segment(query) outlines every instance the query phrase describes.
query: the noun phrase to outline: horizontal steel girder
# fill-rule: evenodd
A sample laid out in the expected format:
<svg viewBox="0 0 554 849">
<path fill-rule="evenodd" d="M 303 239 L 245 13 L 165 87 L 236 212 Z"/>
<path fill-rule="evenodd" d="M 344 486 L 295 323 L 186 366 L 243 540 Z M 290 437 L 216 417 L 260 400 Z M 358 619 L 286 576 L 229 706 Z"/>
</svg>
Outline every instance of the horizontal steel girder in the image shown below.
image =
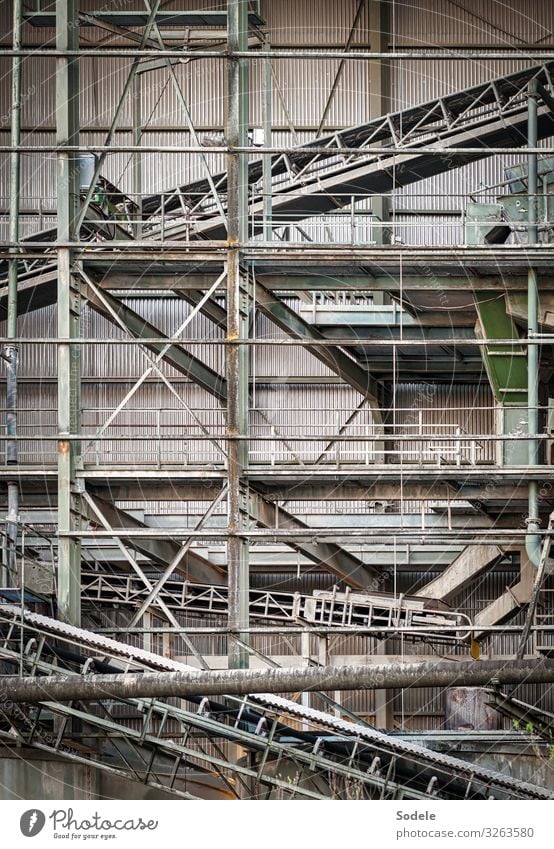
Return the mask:
<svg viewBox="0 0 554 849">
<path fill-rule="evenodd" d="M 155 14 L 155 22 L 160 27 L 173 27 L 177 26 L 190 27 L 225 27 L 227 23 L 227 11 L 207 11 L 161 10 Z M 102 22 L 121 27 L 146 27 L 151 13 L 146 10 L 111 10 L 105 6 L 101 9 L 85 12 L 79 16 L 79 26 L 95 26 L 95 21 Z M 24 12 L 24 19 L 34 26 L 39 27 L 56 28 L 56 16 L 53 11 L 40 10 Z M 249 23 L 258 26 L 264 23 L 263 19 L 251 10 L 248 14 Z"/>
<path fill-rule="evenodd" d="M 382 291 L 394 293 L 405 292 L 437 292 L 511 291 L 527 292 L 527 276 L 517 275 L 493 275 L 478 277 L 471 274 L 428 274 L 403 272 L 401 285 L 399 275 L 359 274 L 347 268 L 340 269 L 326 277 L 324 269 L 307 274 L 293 268 L 288 268 L 281 273 L 266 271 L 260 263 L 256 262 L 256 277 L 267 291 L 281 294 L 290 292 L 319 291 L 346 291 L 359 292 Z M 213 266 L 213 274 L 187 272 L 182 268 L 187 259 L 180 262 L 163 263 L 159 271 L 129 262 L 126 267 L 113 267 L 107 262 L 104 268 L 98 261 L 90 265 L 101 288 L 116 290 L 149 291 L 173 290 L 177 293 L 198 292 L 211 286 L 214 276 L 222 271 L 223 264 Z M 554 277 L 541 275 L 538 284 L 540 289 L 549 292 L 554 288 Z M 222 283 L 221 292 L 226 288 Z"/>
</svg>

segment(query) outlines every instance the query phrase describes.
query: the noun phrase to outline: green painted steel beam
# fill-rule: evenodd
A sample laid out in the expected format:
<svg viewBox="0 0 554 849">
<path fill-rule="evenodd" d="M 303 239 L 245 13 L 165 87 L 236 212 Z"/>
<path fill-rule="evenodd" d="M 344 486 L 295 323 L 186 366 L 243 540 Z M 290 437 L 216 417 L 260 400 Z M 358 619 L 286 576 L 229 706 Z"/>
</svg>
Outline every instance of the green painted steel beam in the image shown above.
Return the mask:
<svg viewBox="0 0 554 849">
<path fill-rule="evenodd" d="M 164 354 L 162 358 L 182 374 L 188 377 L 223 403 L 226 399 L 226 380 L 208 366 L 189 353 L 177 343 L 172 343 Z M 120 300 L 105 292 L 103 296 L 110 308 L 114 311 L 131 334 L 138 339 L 165 335 L 157 328 L 148 322 Z M 113 323 L 114 318 L 107 306 L 87 287 L 86 294 L 92 308 Z M 149 342 L 143 344 L 151 351 L 158 354 L 166 348 L 168 343 L 153 343 Z"/>
<path fill-rule="evenodd" d="M 487 339 L 514 339 L 514 345 L 483 345 L 481 349 L 484 363 L 495 398 L 503 404 L 526 404 L 528 396 L 527 389 L 527 364 L 525 348 L 518 343 L 519 337 L 517 327 L 506 309 L 505 299 L 494 293 L 475 293 L 475 300 L 479 321 L 477 331 Z"/>
</svg>

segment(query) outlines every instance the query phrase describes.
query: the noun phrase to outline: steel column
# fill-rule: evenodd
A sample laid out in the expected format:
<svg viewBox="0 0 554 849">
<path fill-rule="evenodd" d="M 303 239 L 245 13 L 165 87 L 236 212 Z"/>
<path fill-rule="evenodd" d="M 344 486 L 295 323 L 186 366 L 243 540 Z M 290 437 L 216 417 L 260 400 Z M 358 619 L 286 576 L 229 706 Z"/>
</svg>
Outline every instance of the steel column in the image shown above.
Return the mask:
<svg viewBox="0 0 554 849">
<path fill-rule="evenodd" d="M 390 64 L 386 59 L 375 59 L 369 63 L 370 84 L 369 89 L 369 110 L 370 118 L 375 119 L 388 113 L 390 109 Z M 389 3 L 384 0 L 368 0 L 369 26 L 369 36 L 371 51 L 377 53 L 382 52 L 388 45 L 390 25 Z M 391 230 L 384 227 L 384 223 L 390 221 L 390 202 L 389 198 L 377 195 L 372 198 L 372 211 L 373 215 L 381 225 L 373 228 L 372 238 L 378 244 L 390 243 Z M 385 296 L 384 303 L 391 300 Z"/>
<path fill-rule="evenodd" d="M 3 578 L 7 585 L 15 585 L 17 574 L 17 561 L 16 552 L 18 529 L 19 493 L 17 481 L 8 481 L 8 511 L 6 528 L 7 544 L 5 571 Z M 17 381 L 18 347 L 10 342 L 4 348 L 4 358 L 6 362 L 6 435 L 17 437 Z M 13 246 L 19 241 L 20 185 L 20 152 L 13 149 L 10 155 L 9 241 Z M 12 148 L 17 148 L 20 143 L 20 124 L 22 60 L 21 56 L 14 56 L 12 62 L 11 144 Z M 8 276 L 7 337 L 11 340 L 17 339 L 18 291 L 18 259 L 9 260 Z M 22 45 L 22 0 L 13 0 L 13 32 L 12 41 L 14 50 L 20 50 Z M 5 460 L 8 465 L 16 465 L 18 461 L 18 447 L 16 439 L 7 442 Z"/>
<path fill-rule="evenodd" d="M 233 54 L 248 49 L 248 5 L 246 0 L 228 0 L 228 40 L 226 137 L 231 150 L 227 158 L 228 213 L 227 246 L 227 339 L 236 340 L 248 336 L 248 297 L 241 267 L 240 244 L 246 242 L 248 235 L 248 175 L 246 154 L 232 152 L 233 148 L 247 146 L 248 139 L 248 61 Z M 226 433 L 232 440 L 228 444 L 228 534 L 227 545 L 229 604 L 229 629 L 238 635 L 249 623 L 249 583 L 248 542 L 237 534 L 243 523 L 241 507 L 245 495 L 246 483 L 243 477 L 248 457 L 247 443 L 231 438 L 248 432 L 248 350 L 246 346 L 231 345 L 226 348 L 227 405 Z M 229 643 L 229 667 L 234 668 L 248 667 L 248 653 L 234 641 Z"/>
<path fill-rule="evenodd" d="M 65 438 L 80 431 L 80 348 L 72 342 L 79 336 L 80 312 L 80 294 L 78 278 L 74 276 L 72 250 L 66 246 L 57 249 L 58 267 L 58 284 L 57 333 L 61 341 L 58 345 L 58 531 L 58 603 L 59 615 L 68 622 L 78 625 L 80 621 L 80 540 L 65 535 L 79 527 L 75 471 L 79 450 L 78 443 Z M 57 238 L 61 245 L 78 240 L 79 190 L 79 165 L 78 154 L 64 150 L 64 146 L 79 145 L 79 59 L 73 55 L 56 59 L 56 84 L 57 164 L 58 221 Z M 79 45 L 78 0 L 56 0 L 56 46 L 59 51 L 76 51 Z"/>
<path fill-rule="evenodd" d="M 538 434 L 539 345 L 530 343 L 527 350 L 528 366 L 528 433 L 534 435 Z M 540 536 L 533 532 L 539 531 L 538 485 L 536 481 L 530 481 L 527 526 L 529 534 L 526 540 L 526 549 L 530 560 L 535 567 L 539 567 L 541 543 Z M 528 245 L 535 245 L 538 241 L 537 214 L 538 192 L 538 158 L 534 152 L 527 157 L 528 169 Z M 539 310 L 537 276 L 536 270 L 530 266 L 528 273 L 528 312 L 527 316 L 528 336 L 531 340 L 539 333 L 538 314 Z M 537 123 L 538 119 L 537 80 L 531 80 L 529 84 L 528 113 L 528 148 L 536 147 L 538 136 Z M 539 441 L 534 439 L 528 442 L 529 466 L 539 466 Z"/>
</svg>

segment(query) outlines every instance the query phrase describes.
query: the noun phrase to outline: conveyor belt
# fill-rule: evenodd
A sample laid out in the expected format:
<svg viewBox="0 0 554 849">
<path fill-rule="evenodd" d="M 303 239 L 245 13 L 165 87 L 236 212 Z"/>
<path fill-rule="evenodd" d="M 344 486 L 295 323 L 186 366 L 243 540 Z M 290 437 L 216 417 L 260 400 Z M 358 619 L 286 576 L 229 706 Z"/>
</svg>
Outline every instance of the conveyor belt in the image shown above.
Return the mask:
<svg viewBox="0 0 554 849">
<path fill-rule="evenodd" d="M 407 636 L 449 641 L 466 639 L 467 633 L 460 631 L 433 630 L 450 626 L 454 628 L 472 624 L 468 616 L 447 609 L 446 605 L 426 599 L 397 596 L 384 593 L 340 592 L 336 588 L 331 591 L 316 590 L 312 595 L 258 590 L 250 590 L 250 617 L 257 619 L 289 623 L 300 622 L 315 626 L 400 627 L 413 630 Z M 228 612 L 228 587 L 193 583 L 173 577 L 164 583 L 159 595 L 168 608 L 185 612 L 226 616 Z M 143 603 L 149 592 L 144 583 L 136 575 L 87 572 L 82 574 L 82 599 L 85 604 L 115 604 L 138 608 Z"/>
<path fill-rule="evenodd" d="M 551 62 L 497 78 L 464 91 L 445 96 L 336 133 L 292 149 L 272 159 L 272 220 L 274 224 L 296 221 L 349 205 L 351 196 L 388 192 L 488 156 L 490 147 L 520 147 L 526 144 L 528 83 L 533 78 L 548 94 L 553 92 L 551 76 L 554 66 Z M 154 218 L 187 208 L 191 214 L 185 230 L 202 238 L 216 239 L 225 238 L 225 223 L 220 217 L 207 180 L 203 179 L 145 199 L 142 211 Z M 250 213 L 255 219 L 250 232 L 260 232 L 263 209 L 261 194 L 262 160 L 249 163 L 248 180 L 254 187 L 251 193 Z M 554 120 L 548 105 L 541 103 L 538 112 L 538 139 L 554 134 Z M 406 152 L 371 154 L 371 145 L 393 146 Z M 179 227 L 166 221 L 164 227 L 165 238 L 179 238 Z M 218 193 L 226 192 L 226 173 L 212 177 Z M 481 148 L 481 152 L 448 154 L 448 148 Z M 444 156 L 417 151 L 423 147 L 439 147 L 445 151 Z M 345 149 L 368 149 L 367 156 L 340 152 Z M 309 147 L 326 148 L 323 153 L 311 153 Z M 158 224 L 151 235 L 156 238 Z"/>
<path fill-rule="evenodd" d="M 326 150 L 322 153 L 311 153 L 314 142 L 299 146 L 273 158 L 272 219 L 274 223 L 296 221 L 348 205 L 352 196 L 387 192 L 491 155 L 489 149 L 496 146 L 517 148 L 526 145 L 527 109 L 527 90 L 530 79 L 536 79 L 540 90 L 553 97 L 554 62 L 548 62 L 412 107 L 336 133 L 317 140 L 317 148 Z M 226 228 L 207 181 L 203 179 L 144 198 L 142 210 L 146 217 L 143 238 L 179 239 L 184 236 L 214 239 L 226 238 Z M 538 103 L 538 140 L 554 135 L 554 118 L 547 103 Z M 253 188 L 251 192 L 250 214 L 255 220 L 250 232 L 259 232 L 263 206 L 260 192 Z M 249 182 L 254 188 L 262 177 L 262 159 L 249 163 Z M 406 151 L 401 153 L 371 154 L 371 145 L 393 145 Z M 226 189 L 226 172 L 212 177 L 216 188 L 224 196 Z M 55 240 L 55 230 L 32 235 L 32 242 Z M 92 207 L 87 213 L 87 228 L 106 228 L 105 219 L 94 226 Z M 418 148 L 435 146 L 444 149 L 445 156 L 419 152 Z M 449 148 L 481 148 L 477 153 L 448 154 Z M 368 149 L 367 156 L 340 152 L 346 148 Z M 163 228 L 158 223 L 161 215 L 178 216 L 173 223 L 166 218 Z M 130 234 L 119 227 L 119 238 L 129 239 Z M 179 223 L 184 208 L 187 212 L 187 223 Z"/>
<path fill-rule="evenodd" d="M 48 703 L 45 710 L 64 716 L 67 721 L 78 718 L 97 728 L 126 734 L 131 743 L 174 756 L 176 766 L 180 758 L 193 758 L 192 753 L 180 744 L 162 739 L 160 732 L 152 733 L 163 716 L 179 723 L 180 735 L 187 729 L 201 730 L 214 740 L 218 738 L 239 743 L 267 760 L 289 758 L 302 765 L 303 773 L 311 762 L 316 770 L 325 769 L 342 777 L 353 773 L 372 794 L 392 792 L 408 798 L 485 798 L 489 796 L 506 798 L 554 798 L 547 790 L 424 748 L 363 726 L 343 721 L 323 712 L 301 706 L 277 696 L 260 694 L 241 699 L 229 697 L 222 706 L 204 698 L 195 713 L 154 700 L 128 700 L 144 721 L 140 731 L 123 726 L 111 709 L 107 720 L 106 713 L 113 703 L 108 694 L 99 715 L 93 704 L 84 707 Z M 20 609 L 0 605 L 0 628 L 3 633 L 0 656 L 17 667 L 22 661 L 27 672 L 47 674 L 55 670 L 60 671 L 61 645 L 73 649 L 71 660 L 72 673 L 90 671 L 89 663 L 96 656 L 122 663 L 128 671 L 162 669 L 185 670 L 191 668 L 174 661 L 36 614 L 24 612 L 25 653 L 18 654 L 21 638 Z M 45 706 L 39 704 L 27 730 L 25 718 L 3 712 L 7 721 L 16 726 L 26 743 L 34 745 L 34 729 L 40 727 Z M 75 648 L 79 648 L 87 654 L 76 671 Z M 39 748 L 55 749 L 54 743 L 46 743 L 44 733 L 36 743 Z M 263 774 L 260 781 L 274 787 L 272 774 Z M 51 641 L 56 645 L 55 665 L 47 657 L 52 654 Z M 289 724 L 299 720 L 308 731 L 301 731 Z M 296 787 L 299 795 L 309 795 L 303 787 Z M 59 748 L 59 754 L 73 756 Z M 228 762 L 219 767 L 234 768 Z"/>
</svg>

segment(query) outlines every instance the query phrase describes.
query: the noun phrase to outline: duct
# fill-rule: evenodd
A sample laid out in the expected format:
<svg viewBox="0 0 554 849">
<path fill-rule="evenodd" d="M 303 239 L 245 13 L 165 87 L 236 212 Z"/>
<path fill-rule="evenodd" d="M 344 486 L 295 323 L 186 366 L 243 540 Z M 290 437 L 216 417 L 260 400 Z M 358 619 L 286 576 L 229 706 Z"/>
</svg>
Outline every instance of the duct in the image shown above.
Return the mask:
<svg viewBox="0 0 554 849">
<path fill-rule="evenodd" d="M 506 661 L 492 661 L 426 662 L 412 664 L 348 665 L 341 667 L 313 667 L 290 669 L 283 668 L 224 670 L 201 672 L 184 671 L 111 675 L 53 675 L 40 678 L 18 678 L 9 675 L 0 679 L 0 699 L 18 703 L 50 700 L 63 701 L 83 700 L 92 701 L 108 697 L 121 699 L 171 697 L 183 698 L 229 694 L 238 695 L 309 691 L 422 687 L 479 686 L 487 684 L 554 683 L 554 660 Z"/>
</svg>

